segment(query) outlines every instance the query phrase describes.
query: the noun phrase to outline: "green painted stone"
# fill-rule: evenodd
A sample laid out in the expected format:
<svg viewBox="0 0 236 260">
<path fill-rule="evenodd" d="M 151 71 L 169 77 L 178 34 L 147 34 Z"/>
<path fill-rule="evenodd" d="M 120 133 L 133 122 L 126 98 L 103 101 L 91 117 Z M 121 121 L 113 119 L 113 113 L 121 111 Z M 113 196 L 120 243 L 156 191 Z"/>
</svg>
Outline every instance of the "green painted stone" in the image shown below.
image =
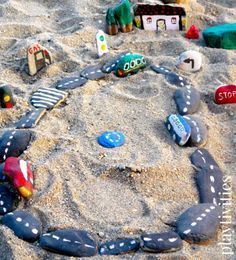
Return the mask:
<svg viewBox="0 0 236 260">
<path fill-rule="evenodd" d="M 118 21 L 120 25 L 120 26 L 124 26 L 128 25 L 132 23 L 132 18 L 130 10 L 131 9 L 129 0 L 122 0 L 114 9 L 114 11 L 116 18 Z"/>
<path fill-rule="evenodd" d="M 232 23 L 234 24 L 224 24 L 207 28 L 203 32 L 203 36 L 207 46 L 209 47 L 216 48 L 231 49 L 236 49 L 236 23 Z"/>
<path fill-rule="evenodd" d="M 127 53 L 124 57 L 120 59 L 117 65 L 115 74 L 119 77 L 124 77 L 130 74 L 133 74 L 137 73 L 140 69 L 142 69 L 146 67 L 146 61 L 144 57 L 142 55 L 134 53 Z"/>
</svg>

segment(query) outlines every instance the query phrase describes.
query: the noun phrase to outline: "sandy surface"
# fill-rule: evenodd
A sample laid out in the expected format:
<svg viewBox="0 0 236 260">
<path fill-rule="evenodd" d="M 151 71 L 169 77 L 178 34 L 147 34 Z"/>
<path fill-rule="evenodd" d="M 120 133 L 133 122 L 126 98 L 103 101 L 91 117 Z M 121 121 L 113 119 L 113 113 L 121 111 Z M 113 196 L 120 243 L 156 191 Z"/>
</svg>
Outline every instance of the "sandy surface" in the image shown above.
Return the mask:
<svg viewBox="0 0 236 260">
<path fill-rule="evenodd" d="M 99 241 L 127 236 L 137 236 L 143 232 L 158 232 L 170 230 L 170 225 L 185 209 L 198 202 L 198 195 L 194 179 L 195 173 L 188 158 L 196 148 L 181 148 L 174 144 L 162 123 L 168 114 L 177 112 L 172 96 L 176 88 L 166 83 L 163 77 L 148 69 L 136 75 L 121 80 L 110 74 L 105 80 L 90 81 L 82 88 L 71 91 L 66 103 L 48 113 L 33 131 L 34 139 L 23 157 L 31 162 L 34 170 L 36 182 L 34 196 L 29 202 L 21 202 L 18 208 L 25 208 L 41 219 L 44 231 L 73 227 L 91 231 Z M 13 109 L 1 111 L 0 123 L 2 132 L 11 127 L 29 108 L 28 100 L 32 92 L 43 86 L 50 86 L 63 77 L 77 74 L 88 65 L 101 63 L 109 58 L 97 59 L 95 43 L 95 35 L 98 29 L 104 29 L 106 9 L 115 1 L 83 0 L 28 0 L 0 0 L 0 82 L 12 85 L 17 103 Z M 182 51 L 190 49 L 198 50 L 203 54 L 204 64 L 201 71 L 190 75 L 184 74 L 201 93 L 201 106 L 198 113 L 209 129 L 209 138 L 205 147 L 213 154 L 225 174 L 231 175 L 235 183 L 236 109 L 234 105 L 218 106 L 213 103 L 212 94 L 219 85 L 236 83 L 236 52 L 219 49 L 211 49 L 204 47 L 204 40 L 188 41 L 180 32 L 167 32 L 160 34 L 135 29 L 132 33 L 115 36 L 107 36 L 111 56 L 127 50 L 135 51 L 144 55 L 155 63 L 166 66 L 173 70 L 176 58 Z M 196 23 L 202 29 L 209 25 L 225 22 L 233 22 L 236 18 L 236 2 L 231 0 L 199 0 L 192 3 L 191 21 Z M 49 253 L 41 249 L 36 244 L 30 244 L 17 238 L 6 228 L 0 226 L 1 239 L 0 244 L 1 259 L 67 259 L 64 257 Z M 191 245 L 185 242 L 182 250 L 172 254 L 150 255 L 141 252 L 125 256 L 122 258 L 147 259 L 208 259 L 224 259 L 215 239 L 209 246 Z M 53 64 L 31 78 L 25 71 L 27 46 L 38 41 L 52 52 L 54 60 Z M 120 130 L 126 135 L 127 141 L 123 147 L 109 150 L 99 147 L 95 138 L 105 130 Z M 232 228 L 235 224 L 235 202 L 231 209 L 234 213 Z M 100 231 L 102 238 L 97 235 Z"/>
</svg>

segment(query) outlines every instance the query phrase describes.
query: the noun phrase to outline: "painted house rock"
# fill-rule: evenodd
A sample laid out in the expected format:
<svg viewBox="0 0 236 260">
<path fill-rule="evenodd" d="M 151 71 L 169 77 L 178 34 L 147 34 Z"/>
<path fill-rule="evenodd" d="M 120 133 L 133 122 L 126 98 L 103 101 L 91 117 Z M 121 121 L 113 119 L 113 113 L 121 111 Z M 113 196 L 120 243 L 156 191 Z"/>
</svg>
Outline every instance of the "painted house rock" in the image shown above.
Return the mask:
<svg viewBox="0 0 236 260">
<path fill-rule="evenodd" d="M 156 5 L 142 4 L 138 4 L 134 9 L 135 23 L 138 28 L 146 30 L 160 31 L 171 30 L 186 30 L 186 13 L 184 8 L 183 7 L 166 5 Z"/>
</svg>

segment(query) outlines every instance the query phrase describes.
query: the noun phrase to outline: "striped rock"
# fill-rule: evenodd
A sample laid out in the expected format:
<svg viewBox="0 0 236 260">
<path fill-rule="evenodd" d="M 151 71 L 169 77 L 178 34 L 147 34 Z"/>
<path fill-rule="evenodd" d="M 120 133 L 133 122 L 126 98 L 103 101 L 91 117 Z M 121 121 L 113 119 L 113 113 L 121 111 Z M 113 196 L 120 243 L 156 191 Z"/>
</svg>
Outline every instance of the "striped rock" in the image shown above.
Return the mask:
<svg viewBox="0 0 236 260">
<path fill-rule="evenodd" d="M 221 205 L 221 200 L 223 189 L 223 176 L 222 172 L 218 167 L 211 165 L 212 166 L 206 167 L 198 171 L 197 172 L 196 176 L 196 180 L 199 192 L 200 199 L 200 203 L 212 203 L 215 205 Z"/>
<path fill-rule="evenodd" d="M 206 167 L 214 168 L 215 167 L 219 168 L 219 166 L 216 162 L 212 156 L 206 149 L 202 148 L 198 149 L 190 156 L 191 163 L 197 168 L 200 169 L 202 169 Z"/>
<path fill-rule="evenodd" d="M 53 88 L 42 87 L 44 88 L 40 88 L 35 92 L 34 92 L 30 100 L 31 104 L 36 108 L 42 108 L 51 109 L 57 106 L 65 100 L 69 93 Z"/>
<path fill-rule="evenodd" d="M 145 251 L 156 253 L 160 253 L 177 251 L 181 249 L 182 247 L 182 241 L 178 234 L 172 231 L 168 232 L 160 233 L 146 234 L 141 236 L 141 248 Z"/>
<path fill-rule="evenodd" d="M 159 74 L 161 74 L 165 75 L 165 78 L 167 82 L 173 85 L 180 87 L 184 87 L 189 85 L 189 83 L 187 79 L 173 72 L 172 72 L 167 68 L 160 66 L 155 65 L 151 65 L 150 68 L 155 72 Z"/>
<path fill-rule="evenodd" d="M 166 126 L 173 139 L 177 144 L 181 146 L 185 145 L 188 141 L 190 137 L 191 133 L 191 128 L 189 125 L 182 116 L 173 114 L 169 116 L 168 116 L 165 123 Z"/>
<path fill-rule="evenodd" d="M 81 71 L 80 76 L 90 80 L 97 80 L 105 77 L 107 75 L 103 73 L 101 67 L 97 65 L 93 65 L 95 66 L 89 66 L 85 68 L 85 69 Z"/>
<path fill-rule="evenodd" d="M 180 89 L 177 89 L 174 95 L 174 99 L 177 106 L 177 107 L 179 114 L 183 115 L 187 114 L 191 114 L 195 113 L 199 109 L 200 103 L 200 95 L 199 91 L 190 85 L 188 85 Z"/>
<path fill-rule="evenodd" d="M 42 227 L 42 225 L 40 221 L 31 214 L 26 211 L 16 211 L 6 214 L 2 219 L 2 224 L 6 226 L 12 230 L 17 237 L 26 241 L 31 242 L 35 242 L 39 237 L 41 233 Z"/>
<path fill-rule="evenodd" d="M 49 251 L 50 251 L 64 255 L 70 256 L 81 257 L 88 257 L 93 256 L 97 254 L 97 244 L 87 231 L 72 229 L 66 229 L 64 230 L 60 230 L 53 232 L 48 233 L 41 235 L 39 242 L 40 247 Z"/>
<path fill-rule="evenodd" d="M 27 148 L 31 139 L 31 132 L 27 130 L 14 130 L 12 131 L 6 131 L 2 136 L 0 140 L 0 163 L 4 162 L 8 157 L 17 157 L 23 153 Z"/>
<path fill-rule="evenodd" d="M 208 133 L 207 129 L 203 122 L 198 118 L 194 116 L 189 116 L 184 116 L 183 117 L 187 122 L 190 126 L 191 128 L 190 143 L 191 145 L 196 146 L 201 146 L 205 145 L 207 141 Z"/>
<path fill-rule="evenodd" d="M 0 215 L 4 215 L 14 210 L 15 202 L 17 201 L 17 197 L 15 193 L 10 190 L 8 186 L 4 185 L 0 185 Z"/>
<path fill-rule="evenodd" d="M 40 109 L 34 109 L 30 111 L 27 112 L 16 124 L 16 129 L 28 128 L 32 128 L 36 126 L 40 120 L 45 114 L 46 113 L 46 109 L 42 108 L 38 108 Z"/>
<path fill-rule="evenodd" d="M 73 89 L 83 86 L 88 80 L 86 78 L 79 76 L 77 77 L 68 77 L 63 79 L 57 83 L 56 88 L 60 90 L 61 89 Z"/>
<path fill-rule="evenodd" d="M 116 255 L 128 253 L 137 251 L 138 250 L 140 246 L 140 242 L 135 239 L 129 238 L 123 238 L 125 239 L 120 239 L 115 241 L 111 241 L 101 244 L 99 250 L 100 255 Z"/>
<path fill-rule="evenodd" d="M 181 238 L 191 243 L 204 243 L 209 242 L 210 239 L 214 238 L 217 232 L 220 223 L 221 213 L 221 207 L 215 205 L 210 203 L 201 204 L 195 205 L 186 210 L 177 220 L 176 224 L 177 232 Z"/>
<path fill-rule="evenodd" d="M 128 52 L 124 52 L 116 56 L 103 65 L 102 70 L 102 72 L 107 73 L 111 73 L 111 72 L 116 70 L 116 67 L 121 58 L 122 58 L 126 55 L 130 55 L 132 53 Z"/>
</svg>

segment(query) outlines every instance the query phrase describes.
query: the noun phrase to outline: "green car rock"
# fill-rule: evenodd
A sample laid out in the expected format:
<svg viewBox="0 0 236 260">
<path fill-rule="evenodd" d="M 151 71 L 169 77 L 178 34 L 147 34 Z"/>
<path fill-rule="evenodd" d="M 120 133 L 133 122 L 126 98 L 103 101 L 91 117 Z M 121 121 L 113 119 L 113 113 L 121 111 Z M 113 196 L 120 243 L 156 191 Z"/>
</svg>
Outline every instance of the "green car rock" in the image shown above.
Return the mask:
<svg viewBox="0 0 236 260">
<path fill-rule="evenodd" d="M 133 53 L 128 53 L 122 58 L 120 60 L 117 65 L 115 74 L 119 77 L 124 77 L 130 74 L 134 74 L 138 72 L 141 68 L 142 69 L 146 67 L 146 61 L 144 57 L 142 55 Z"/>
<path fill-rule="evenodd" d="M 203 32 L 203 36 L 207 46 L 210 47 L 215 48 L 232 49 L 236 50 L 236 23 L 232 23 L 234 24 L 224 24 L 207 28 Z"/>
</svg>

